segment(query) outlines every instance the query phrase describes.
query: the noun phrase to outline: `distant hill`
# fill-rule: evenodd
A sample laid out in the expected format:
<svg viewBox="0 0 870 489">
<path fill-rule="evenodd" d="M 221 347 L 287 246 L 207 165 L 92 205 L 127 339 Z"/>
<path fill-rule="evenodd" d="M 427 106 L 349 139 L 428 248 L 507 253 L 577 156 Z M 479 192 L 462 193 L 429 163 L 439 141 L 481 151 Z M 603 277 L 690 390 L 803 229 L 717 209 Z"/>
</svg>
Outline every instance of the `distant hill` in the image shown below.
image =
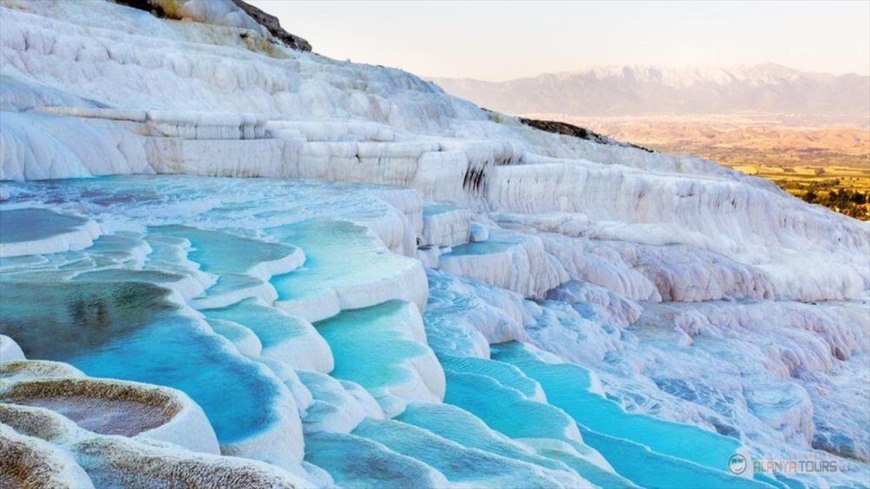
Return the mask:
<svg viewBox="0 0 870 489">
<path fill-rule="evenodd" d="M 594 67 L 571 73 L 546 74 L 503 82 L 491 82 L 468 79 L 433 79 L 448 92 L 470 100 L 484 107 L 513 114 L 550 113 L 590 116 L 612 116 L 654 114 L 717 114 L 743 112 L 793 114 L 799 117 L 826 122 L 866 124 L 870 110 L 870 77 L 852 74 L 836 75 L 804 72 L 773 64 L 766 64 L 724 69 L 676 69 L 653 66 Z"/>
</svg>

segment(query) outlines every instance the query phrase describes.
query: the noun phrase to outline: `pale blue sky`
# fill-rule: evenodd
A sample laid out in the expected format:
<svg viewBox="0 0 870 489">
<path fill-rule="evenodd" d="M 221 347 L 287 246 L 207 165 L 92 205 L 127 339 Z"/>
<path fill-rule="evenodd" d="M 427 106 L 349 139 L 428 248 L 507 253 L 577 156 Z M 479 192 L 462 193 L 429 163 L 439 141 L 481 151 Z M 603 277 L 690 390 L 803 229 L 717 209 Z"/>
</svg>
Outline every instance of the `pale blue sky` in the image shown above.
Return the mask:
<svg viewBox="0 0 870 489">
<path fill-rule="evenodd" d="M 772 62 L 807 71 L 870 74 L 870 1 L 820 2 L 521 2 L 456 2 L 402 1 L 392 2 L 248 0 L 280 18 L 284 28 L 309 40 L 317 52 L 334 58 L 399 67 L 419 75 L 501 80 L 550 72 L 573 71 L 584 65 L 652 64 L 679 67 L 693 66 L 718 67 Z"/>
</svg>

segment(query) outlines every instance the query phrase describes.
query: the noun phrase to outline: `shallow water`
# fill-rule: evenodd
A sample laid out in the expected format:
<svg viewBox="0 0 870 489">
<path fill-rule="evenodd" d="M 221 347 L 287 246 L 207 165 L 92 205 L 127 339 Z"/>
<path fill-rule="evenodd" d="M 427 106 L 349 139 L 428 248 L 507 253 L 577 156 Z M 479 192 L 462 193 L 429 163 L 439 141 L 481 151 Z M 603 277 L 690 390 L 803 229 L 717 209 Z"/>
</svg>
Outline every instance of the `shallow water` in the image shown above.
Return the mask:
<svg viewBox="0 0 870 489">
<path fill-rule="evenodd" d="M 210 332 L 195 320 L 181 313 L 179 307 L 168 300 L 169 290 L 147 282 L 62 282 L 50 284 L 4 280 L 0 282 L 1 307 L 0 332 L 16 339 L 28 358 L 68 362 L 92 377 L 108 377 L 156 384 L 177 388 L 191 396 L 205 411 L 222 443 L 228 443 L 249 437 L 268 427 L 273 420 L 271 399 L 277 395 L 277 383 L 263 375 L 261 367 L 233 353 L 226 342 Z M 137 272 L 127 271 L 128 280 L 136 279 Z"/>
<path fill-rule="evenodd" d="M 36 208 L 2 210 L 2 219 L 0 219 L 0 243 L 12 243 L 45 239 L 60 235 L 77 229 L 88 221 L 83 218 L 54 212 L 48 209 Z"/>
</svg>

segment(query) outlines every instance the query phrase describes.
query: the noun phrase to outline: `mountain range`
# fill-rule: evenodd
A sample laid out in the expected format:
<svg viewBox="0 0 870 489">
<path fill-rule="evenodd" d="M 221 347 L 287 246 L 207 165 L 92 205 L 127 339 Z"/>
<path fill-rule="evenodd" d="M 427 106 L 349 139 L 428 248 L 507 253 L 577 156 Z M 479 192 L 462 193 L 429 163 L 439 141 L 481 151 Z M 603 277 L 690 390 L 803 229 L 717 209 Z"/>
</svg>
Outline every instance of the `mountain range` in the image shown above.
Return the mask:
<svg viewBox="0 0 870 489">
<path fill-rule="evenodd" d="M 591 67 L 568 73 L 552 73 L 500 82 L 465 79 L 436 78 L 432 80 L 450 93 L 471 100 L 488 108 L 514 114 L 551 113 L 591 116 L 609 116 L 655 114 L 714 114 L 744 112 L 795 114 L 837 122 L 866 122 L 870 108 L 870 77 L 854 74 L 837 75 L 805 72 L 774 64 L 740 66 L 735 68 L 669 68 L 658 66 L 605 66 Z"/>
</svg>

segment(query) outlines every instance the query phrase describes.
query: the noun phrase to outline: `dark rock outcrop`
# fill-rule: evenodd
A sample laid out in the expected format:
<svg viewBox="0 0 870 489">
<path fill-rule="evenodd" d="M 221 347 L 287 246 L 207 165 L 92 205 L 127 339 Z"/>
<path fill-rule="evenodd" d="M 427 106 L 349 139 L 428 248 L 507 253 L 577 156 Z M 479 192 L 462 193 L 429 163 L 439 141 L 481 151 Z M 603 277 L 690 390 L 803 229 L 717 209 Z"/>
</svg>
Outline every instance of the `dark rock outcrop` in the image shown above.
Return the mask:
<svg viewBox="0 0 870 489">
<path fill-rule="evenodd" d="M 273 36 L 281 41 L 290 48 L 302 51 L 311 51 L 312 48 L 309 42 L 302 38 L 294 35 L 283 29 L 278 18 L 265 12 L 260 9 L 241 0 L 232 0 L 235 4 L 249 15 L 253 19 L 268 30 Z"/>
<path fill-rule="evenodd" d="M 650 149 L 629 143 L 621 142 L 600 134 L 596 133 L 585 128 L 562 122 L 531 119 L 519 117 L 519 121 L 528 126 L 547 132 L 571 136 L 601 144 L 607 144 L 631 147 L 643 150 L 649 152 L 654 152 Z"/>
<path fill-rule="evenodd" d="M 174 12 L 165 8 L 161 3 L 150 0 L 112 0 L 118 4 L 146 11 L 159 18 L 166 18 L 176 20 L 181 20 L 181 16 L 178 12 Z"/>
<path fill-rule="evenodd" d="M 292 34 L 283 29 L 278 18 L 265 12 L 260 9 L 241 0 L 233 0 L 233 3 L 264 28 L 274 37 L 290 48 L 301 51 L 311 51 L 312 47 L 308 41 Z M 156 17 L 177 20 L 182 20 L 184 16 L 177 2 L 164 0 L 111 0 L 118 4 L 149 12 Z"/>
</svg>

